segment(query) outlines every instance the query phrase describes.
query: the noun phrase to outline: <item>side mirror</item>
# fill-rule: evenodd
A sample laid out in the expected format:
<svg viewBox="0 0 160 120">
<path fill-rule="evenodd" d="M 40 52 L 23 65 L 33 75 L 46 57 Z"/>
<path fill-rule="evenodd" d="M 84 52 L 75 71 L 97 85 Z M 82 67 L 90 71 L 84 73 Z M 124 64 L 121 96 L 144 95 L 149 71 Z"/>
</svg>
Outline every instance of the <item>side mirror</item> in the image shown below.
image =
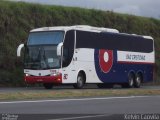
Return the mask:
<svg viewBox="0 0 160 120">
<path fill-rule="evenodd" d="M 63 43 L 62 42 L 58 44 L 57 49 L 57 56 L 59 56 L 60 57 L 62 53 L 62 49 Z"/>
<path fill-rule="evenodd" d="M 17 49 L 17 57 L 20 57 L 21 55 L 21 50 L 24 46 L 24 44 L 20 44 Z"/>
</svg>

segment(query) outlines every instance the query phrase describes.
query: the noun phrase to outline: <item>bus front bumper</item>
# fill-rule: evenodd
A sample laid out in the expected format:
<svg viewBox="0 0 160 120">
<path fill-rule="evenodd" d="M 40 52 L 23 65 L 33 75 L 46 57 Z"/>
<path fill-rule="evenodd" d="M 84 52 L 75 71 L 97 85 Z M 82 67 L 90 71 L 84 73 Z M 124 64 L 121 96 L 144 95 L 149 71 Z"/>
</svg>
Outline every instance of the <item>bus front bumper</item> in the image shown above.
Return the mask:
<svg viewBox="0 0 160 120">
<path fill-rule="evenodd" d="M 52 83 L 61 84 L 62 82 L 62 75 L 57 75 L 59 76 L 24 76 L 24 79 L 27 84 L 43 83 Z"/>
</svg>

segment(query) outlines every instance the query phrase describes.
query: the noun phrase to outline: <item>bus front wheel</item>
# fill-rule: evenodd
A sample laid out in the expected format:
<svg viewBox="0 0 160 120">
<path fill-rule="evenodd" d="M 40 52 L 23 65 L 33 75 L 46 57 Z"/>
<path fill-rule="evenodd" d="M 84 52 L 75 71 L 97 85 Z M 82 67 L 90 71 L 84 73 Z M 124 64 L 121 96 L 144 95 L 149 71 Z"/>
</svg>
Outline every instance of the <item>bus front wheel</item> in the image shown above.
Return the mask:
<svg viewBox="0 0 160 120">
<path fill-rule="evenodd" d="M 52 89 L 53 88 L 53 84 L 51 83 L 45 83 L 42 85 L 46 88 L 44 89 Z"/>
<path fill-rule="evenodd" d="M 77 77 L 77 84 L 76 82 L 73 86 L 75 87 L 73 88 L 79 89 L 83 88 L 83 87 L 85 83 L 85 78 L 83 74 L 81 73 L 79 73 Z"/>
</svg>

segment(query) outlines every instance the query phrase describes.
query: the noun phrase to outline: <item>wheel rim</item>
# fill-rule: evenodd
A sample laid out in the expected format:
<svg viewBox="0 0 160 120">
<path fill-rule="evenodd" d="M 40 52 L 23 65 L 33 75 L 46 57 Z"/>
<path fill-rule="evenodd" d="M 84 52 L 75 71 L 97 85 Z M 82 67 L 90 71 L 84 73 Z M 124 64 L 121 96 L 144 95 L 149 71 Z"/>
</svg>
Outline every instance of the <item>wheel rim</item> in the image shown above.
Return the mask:
<svg viewBox="0 0 160 120">
<path fill-rule="evenodd" d="M 78 83 L 79 87 L 83 86 L 83 78 L 80 76 L 78 76 Z"/>
<path fill-rule="evenodd" d="M 133 87 L 134 83 L 134 79 L 132 73 L 129 78 L 129 87 Z"/>
<path fill-rule="evenodd" d="M 140 86 L 141 82 L 141 77 L 139 75 L 136 80 L 137 87 L 138 86 Z"/>
<path fill-rule="evenodd" d="M 130 85 L 131 88 L 133 85 L 133 78 L 131 78 L 130 81 L 129 85 Z"/>
</svg>

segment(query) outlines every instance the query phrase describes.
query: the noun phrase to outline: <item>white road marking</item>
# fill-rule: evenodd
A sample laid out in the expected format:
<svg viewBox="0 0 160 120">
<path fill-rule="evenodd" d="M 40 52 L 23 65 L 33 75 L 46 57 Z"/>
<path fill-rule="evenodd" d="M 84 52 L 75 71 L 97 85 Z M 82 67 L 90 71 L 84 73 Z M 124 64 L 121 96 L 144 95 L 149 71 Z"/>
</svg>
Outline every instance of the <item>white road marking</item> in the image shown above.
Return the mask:
<svg viewBox="0 0 160 120">
<path fill-rule="evenodd" d="M 48 119 L 51 120 L 72 120 L 75 119 L 73 120 L 77 119 L 90 118 L 100 117 L 109 116 L 107 115 L 103 114 L 105 115 L 93 115 L 87 116 L 73 117 L 64 118 L 52 119 Z"/>
<path fill-rule="evenodd" d="M 40 100 L 26 101 L 12 101 L 0 102 L 0 104 L 12 104 L 27 103 L 36 103 L 51 102 L 59 102 L 74 101 L 83 101 L 98 100 L 103 100 L 118 99 L 126 99 L 137 98 L 150 97 L 154 97 L 152 96 L 127 96 L 125 97 L 107 97 L 93 98 L 81 98 L 77 99 L 79 98 L 75 99 L 61 99 L 47 100 Z"/>
</svg>

